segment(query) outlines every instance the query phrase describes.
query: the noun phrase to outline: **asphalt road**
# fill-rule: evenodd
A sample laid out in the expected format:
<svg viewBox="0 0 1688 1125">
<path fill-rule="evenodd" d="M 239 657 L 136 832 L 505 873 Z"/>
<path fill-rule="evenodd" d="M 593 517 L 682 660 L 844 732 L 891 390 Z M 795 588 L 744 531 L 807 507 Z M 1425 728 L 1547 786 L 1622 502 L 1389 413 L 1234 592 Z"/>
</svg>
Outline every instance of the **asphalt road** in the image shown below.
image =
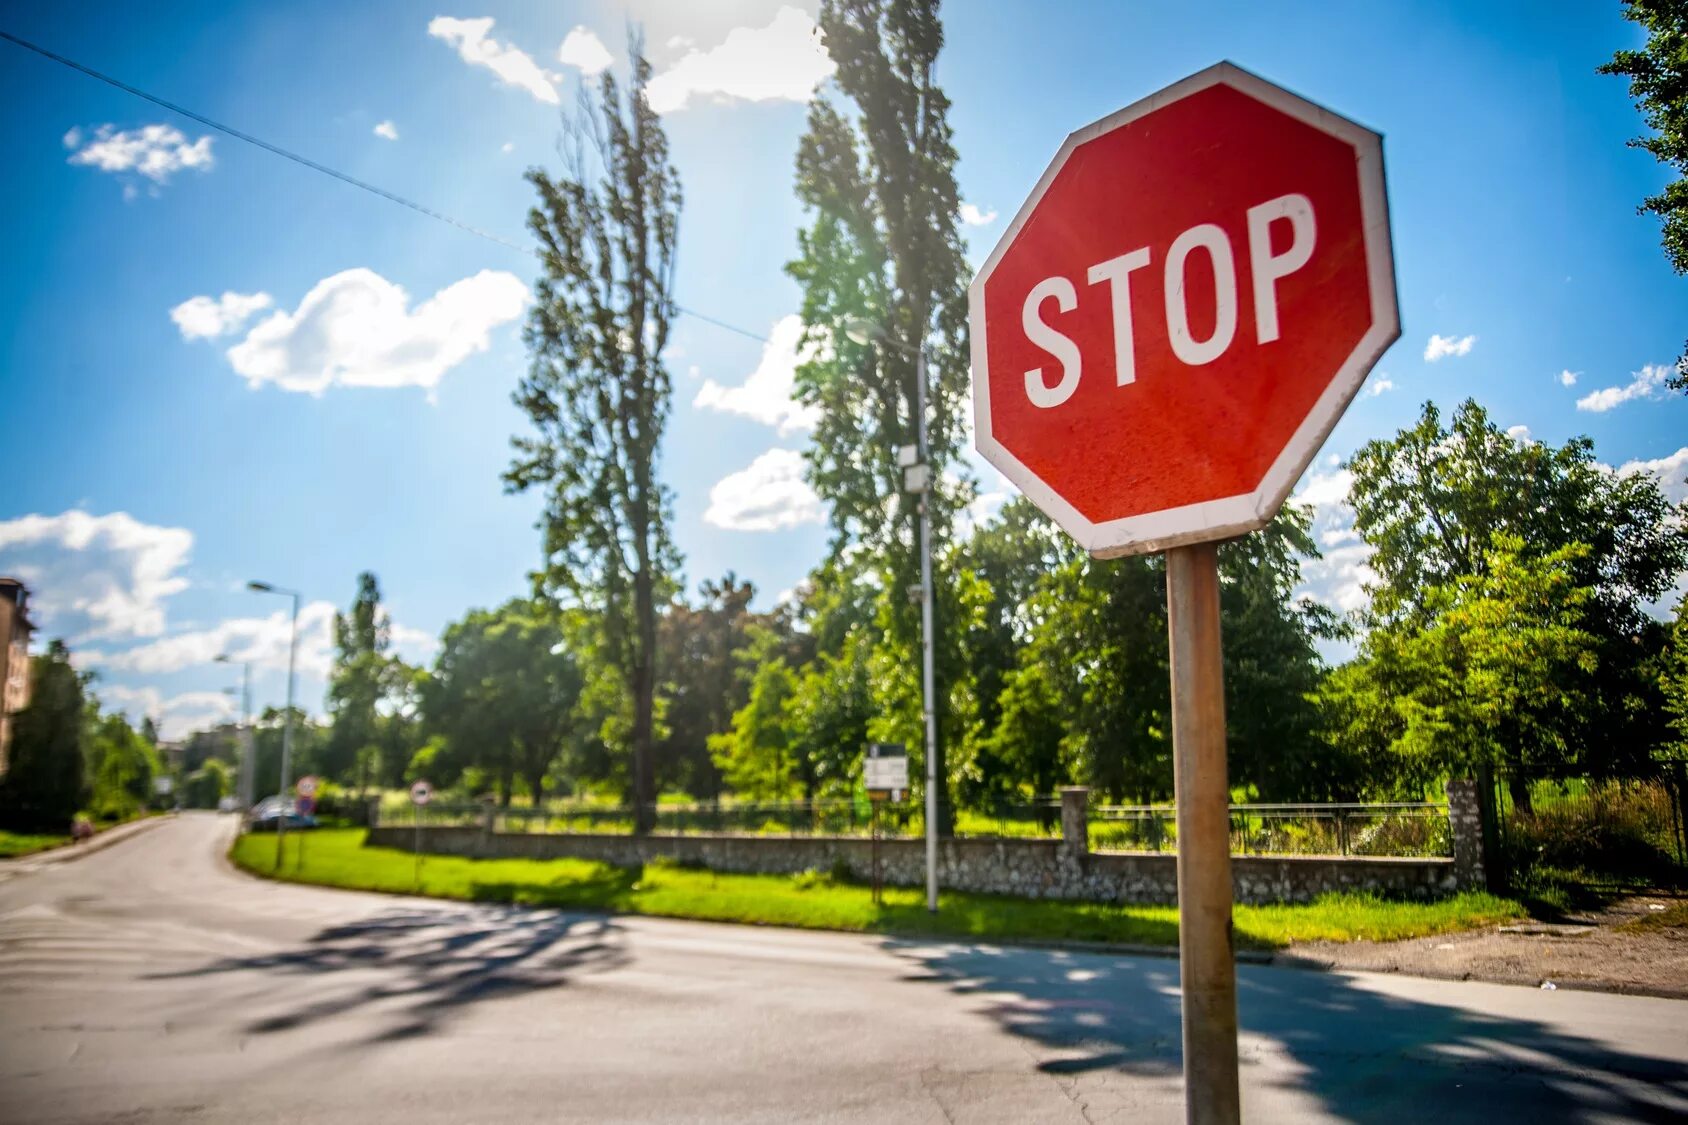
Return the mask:
<svg viewBox="0 0 1688 1125">
<path fill-rule="evenodd" d="M 990 1122 L 1181 1121 L 1177 962 L 447 904 L 262 883 L 231 870 L 221 857 L 233 824 L 209 815 L 186 815 L 74 862 L 0 870 L 0 1122 L 319 1122 L 734 1121 Z M 1244 1113 L 1247 1121 L 1549 1122 L 1688 1119 L 1688 1002 L 1248 966 L 1240 969 Z"/>
</svg>

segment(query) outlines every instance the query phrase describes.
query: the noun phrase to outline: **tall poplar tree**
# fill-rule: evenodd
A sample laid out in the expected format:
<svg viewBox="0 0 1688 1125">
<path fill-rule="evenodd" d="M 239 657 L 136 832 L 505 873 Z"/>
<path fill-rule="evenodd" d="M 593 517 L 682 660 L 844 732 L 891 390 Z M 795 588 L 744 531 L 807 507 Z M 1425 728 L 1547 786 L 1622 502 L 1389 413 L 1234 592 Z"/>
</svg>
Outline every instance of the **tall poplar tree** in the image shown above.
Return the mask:
<svg viewBox="0 0 1688 1125">
<path fill-rule="evenodd" d="M 627 697 L 630 790 L 638 832 L 648 831 L 654 821 L 655 696 L 658 680 L 657 612 L 675 590 L 679 559 L 669 535 L 671 496 L 657 476 L 658 453 L 670 408 L 671 382 L 662 359 L 674 311 L 673 276 L 681 191 L 661 124 L 645 96 L 652 70 L 637 40 L 630 44 L 631 75 L 625 92 L 607 70 L 595 94 L 583 90 L 579 111 L 564 120 L 563 169 L 555 176 L 537 168 L 527 173 L 540 198 L 527 223 L 539 242 L 543 268 L 525 335 L 532 362 L 513 399 L 533 423 L 534 434 L 513 438 L 514 459 L 504 478 L 510 491 L 542 491 L 543 567 L 535 577 L 540 593 L 579 605 L 597 615 L 602 633 L 600 652 L 619 674 Z"/>
<path fill-rule="evenodd" d="M 803 289 L 802 314 L 813 357 L 797 370 L 797 396 L 820 414 L 807 456 L 809 481 L 830 510 L 837 549 L 851 543 L 871 553 L 883 589 L 900 593 L 918 582 L 917 497 L 903 491 L 896 450 L 915 443 L 915 354 L 926 346 L 931 514 L 935 554 L 942 557 L 955 512 L 968 498 L 969 486 L 944 472 L 959 460 L 968 377 L 966 346 L 966 266 L 958 224 L 959 197 L 948 102 L 932 74 L 944 40 L 936 0 L 824 0 L 818 21 L 834 64 L 838 103 L 824 93 L 814 100 L 797 156 L 796 194 L 814 218 L 799 236 L 799 256 L 786 267 Z M 891 596 L 884 639 L 903 666 L 919 666 L 919 611 L 900 596 Z M 881 338 L 864 345 L 850 340 L 843 328 L 854 317 L 875 325 Z M 939 627 L 940 678 L 955 665 L 953 645 L 943 644 Z M 940 744 L 937 776 L 948 791 Z M 936 693 L 942 718 L 942 686 Z M 951 813 L 943 799 L 945 826 Z"/>
</svg>

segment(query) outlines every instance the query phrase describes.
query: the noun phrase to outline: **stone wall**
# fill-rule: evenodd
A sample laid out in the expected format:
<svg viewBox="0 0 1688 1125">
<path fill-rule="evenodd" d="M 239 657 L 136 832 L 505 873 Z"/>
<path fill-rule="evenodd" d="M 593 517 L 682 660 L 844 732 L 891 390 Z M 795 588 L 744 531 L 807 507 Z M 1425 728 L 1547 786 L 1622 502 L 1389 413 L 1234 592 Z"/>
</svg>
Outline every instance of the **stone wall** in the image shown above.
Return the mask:
<svg viewBox="0 0 1688 1125">
<path fill-rule="evenodd" d="M 478 828 L 421 828 L 423 852 L 479 858 L 582 858 L 631 867 L 662 858 L 731 873 L 793 873 L 808 870 L 844 870 L 863 882 L 872 878 L 872 842 L 858 837 L 822 837 L 556 834 L 491 833 Z M 1035 839 L 953 839 L 939 842 L 939 882 L 946 889 L 1025 896 L 1143 904 L 1176 903 L 1176 857 L 1170 854 L 1088 852 L 1066 841 Z M 1331 891 L 1368 891 L 1391 896 L 1431 899 L 1457 890 L 1453 860 L 1339 857 L 1233 856 L 1234 898 L 1241 903 L 1304 902 Z M 919 840 L 882 840 L 879 846 L 884 880 L 891 885 L 924 886 L 924 843 Z M 410 850 L 414 836 L 410 826 L 372 828 L 366 845 Z"/>
</svg>

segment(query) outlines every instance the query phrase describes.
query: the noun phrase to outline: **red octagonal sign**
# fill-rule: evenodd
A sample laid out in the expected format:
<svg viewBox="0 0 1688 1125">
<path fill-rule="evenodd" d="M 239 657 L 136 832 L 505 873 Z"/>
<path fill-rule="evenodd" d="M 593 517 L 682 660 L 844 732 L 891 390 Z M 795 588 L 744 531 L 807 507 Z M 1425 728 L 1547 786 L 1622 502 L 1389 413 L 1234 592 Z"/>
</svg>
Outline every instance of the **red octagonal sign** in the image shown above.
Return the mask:
<svg viewBox="0 0 1688 1125">
<path fill-rule="evenodd" d="M 981 453 L 1095 556 L 1112 557 L 1243 534 L 1270 521 L 1382 353 L 1400 335 L 1379 135 L 1224 62 L 1074 133 L 1067 139 L 971 285 L 970 304 L 977 442 Z"/>
</svg>

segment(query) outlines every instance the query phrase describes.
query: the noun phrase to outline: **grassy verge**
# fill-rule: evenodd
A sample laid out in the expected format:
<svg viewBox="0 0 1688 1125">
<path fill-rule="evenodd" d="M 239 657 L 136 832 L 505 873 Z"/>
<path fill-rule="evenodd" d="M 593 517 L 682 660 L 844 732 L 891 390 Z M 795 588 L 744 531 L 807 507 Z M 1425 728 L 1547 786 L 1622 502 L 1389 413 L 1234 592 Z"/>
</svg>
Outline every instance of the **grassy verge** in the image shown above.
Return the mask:
<svg viewBox="0 0 1688 1125">
<path fill-rule="evenodd" d="M 4 831 L 0 831 L 0 859 L 18 858 L 54 848 L 70 843 L 69 835 L 36 834 L 23 834 Z"/>
<path fill-rule="evenodd" d="M 928 914 L 918 889 L 887 888 L 883 906 L 874 906 L 868 888 L 809 873 L 792 876 L 720 874 L 664 864 L 621 868 L 584 860 L 469 859 L 424 855 L 419 893 L 447 899 L 610 911 L 703 920 L 837 930 L 1000 940 L 1069 940 L 1173 946 L 1177 941 L 1177 908 L 1049 901 L 955 892 L 943 894 L 939 914 Z M 1390 902 L 1363 895 L 1331 895 L 1307 905 L 1237 906 L 1234 923 L 1239 947 L 1264 950 L 1308 940 L 1387 940 L 1428 935 L 1508 920 L 1523 914 L 1517 903 L 1485 895 L 1469 894 L 1434 903 Z M 236 864 L 258 875 L 343 888 L 403 893 L 418 892 L 416 857 L 399 850 L 362 847 L 362 830 L 325 830 L 288 836 L 281 872 L 275 872 L 275 840 L 266 834 L 240 837 L 230 854 Z"/>
</svg>

